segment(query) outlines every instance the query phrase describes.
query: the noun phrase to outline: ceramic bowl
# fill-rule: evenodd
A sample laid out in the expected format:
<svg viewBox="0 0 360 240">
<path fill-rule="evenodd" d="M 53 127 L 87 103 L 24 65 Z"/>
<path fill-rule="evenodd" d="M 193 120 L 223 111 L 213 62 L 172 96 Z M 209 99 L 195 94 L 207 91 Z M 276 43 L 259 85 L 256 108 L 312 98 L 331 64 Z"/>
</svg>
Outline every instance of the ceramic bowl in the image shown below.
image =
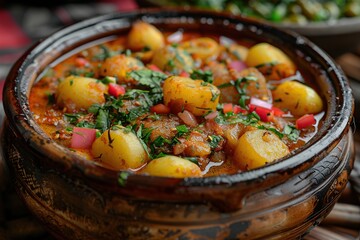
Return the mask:
<svg viewBox="0 0 360 240">
<path fill-rule="evenodd" d="M 12 179 L 15 183 L 17 191 L 33 214 L 38 217 L 51 234 L 60 239 L 269 239 L 291 239 L 303 236 L 322 220 L 331 210 L 346 185 L 354 160 L 354 151 L 351 128 L 353 105 L 351 90 L 343 73 L 326 53 L 310 42 L 297 34 L 288 33 L 268 25 L 239 17 L 195 10 L 190 11 L 176 10 L 171 11 L 154 9 L 128 13 L 117 13 L 88 20 L 66 28 L 52 35 L 26 52 L 13 67 L 6 81 L 4 91 L 4 106 L 7 118 L 1 137 L 1 142 Z M 165 31 L 175 31 L 180 28 L 189 31 L 220 34 L 234 39 L 244 37 L 259 41 L 265 41 L 279 47 L 291 57 L 300 68 L 307 71 L 310 77 L 318 86 L 326 104 L 324 121 L 316 135 L 308 143 L 286 159 L 264 167 L 231 175 L 223 175 L 214 177 L 177 179 L 138 175 L 127 172 L 116 172 L 105 169 L 76 155 L 68 149 L 55 143 L 37 125 L 29 109 L 28 95 L 31 87 L 48 65 L 82 46 L 115 35 L 127 33 L 132 23 L 140 19 L 151 23 Z"/>
</svg>

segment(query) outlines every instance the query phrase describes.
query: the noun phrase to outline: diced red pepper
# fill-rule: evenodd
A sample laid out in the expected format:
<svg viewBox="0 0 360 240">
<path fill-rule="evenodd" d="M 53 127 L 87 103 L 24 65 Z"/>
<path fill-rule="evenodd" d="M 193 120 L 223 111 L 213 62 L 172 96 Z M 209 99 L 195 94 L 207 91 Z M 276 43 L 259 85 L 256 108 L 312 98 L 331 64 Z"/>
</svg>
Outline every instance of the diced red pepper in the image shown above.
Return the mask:
<svg viewBox="0 0 360 240">
<path fill-rule="evenodd" d="M 183 71 L 179 74 L 179 76 L 184 77 L 188 77 L 191 75 L 187 72 Z"/>
<path fill-rule="evenodd" d="M 115 97 L 117 97 L 121 95 L 124 95 L 126 91 L 125 87 L 114 83 L 109 83 L 109 88 L 108 90 L 109 94 Z"/>
<path fill-rule="evenodd" d="M 166 114 L 170 113 L 170 108 L 167 106 L 163 104 L 159 104 L 152 106 L 150 109 L 151 112 L 159 114 Z"/>
<path fill-rule="evenodd" d="M 273 113 L 271 109 L 269 109 L 262 107 L 251 104 L 249 104 L 249 110 L 250 112 L 254 112 L 255 111 L 259 116 L 261 121 L 265 122 L 269 122 L 270 121 L 270 117 Z"/>
<path fill-rule="evenodd" d="M 231 103 L 227 103 L 223 104 L 223 113 L 233 112 L 233 104 Z"/>
<path fill-rule="evenodd" d="M 71 148 L 78 149 L 87 149 L 91 148 L 92 145 L 96 138 L 96 129 L 87 128 L 75 127 L 73 129 L 73 133 L 71 141 Z"/>
<path fill-rule="evenodd" d="M 239 106 L 237 105 L 234 105 L 233 108 L 233 112 L 236 114 L 241 113 L 245 113 L 248 112 L 244 109 L 243 109 Z"/>
<path fill-rule="evenodd" d="M 302 129 L 307 128 L 316 124 L 316 120 L 313 114 L 306 114 L 304 115 L 298 119 L 296 121 L 295 125 L 297 129 Z"/>
<path fill-rule="evenodd" d="M 77 67 L 81 67 L 88 66 L 90 64 L 89 61 L 84 58 L 80 57 L 77 57 L 75 60 L 75 64 Z"/>
<path fill-rule="evenodd" d="M 159 67 L 154 64 L 150 64 L 146 66 L 151 70 L 154 71 L 162 72 L 162 71 Z"/>
<path fill-rule="evenodd" d="M 273 106 L 272 109 L 271 109 L 274 115 L 274 116 L 281 117 L 285 114 L 282 110 L 278 108 Z"/>
</svg>

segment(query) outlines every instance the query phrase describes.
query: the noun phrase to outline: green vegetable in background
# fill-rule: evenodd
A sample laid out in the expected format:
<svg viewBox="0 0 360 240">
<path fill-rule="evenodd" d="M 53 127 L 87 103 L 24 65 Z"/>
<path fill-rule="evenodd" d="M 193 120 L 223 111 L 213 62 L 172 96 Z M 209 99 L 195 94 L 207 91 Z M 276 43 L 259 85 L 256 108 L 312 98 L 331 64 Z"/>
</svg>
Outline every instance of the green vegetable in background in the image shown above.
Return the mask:
<svg viewBox="0 0 360 240">
<path fill-rule="evenodd" d="M 304 24 L 308 22 L 315 22 L 332 20 L 341 18 L 354 17 L 360 17 L 360 0 L 319 0 L 321 1 L 313 0 L 194 0 L 180 1 L 170 0 L 168 1 L 162 1 L 174 5 L 184 5 L 220 11 L 224 10 L 236 14 L 241 14 L 247 16 L 256 17 L 275 22 L 291 22 L 300 24 Z"/>
</svg>

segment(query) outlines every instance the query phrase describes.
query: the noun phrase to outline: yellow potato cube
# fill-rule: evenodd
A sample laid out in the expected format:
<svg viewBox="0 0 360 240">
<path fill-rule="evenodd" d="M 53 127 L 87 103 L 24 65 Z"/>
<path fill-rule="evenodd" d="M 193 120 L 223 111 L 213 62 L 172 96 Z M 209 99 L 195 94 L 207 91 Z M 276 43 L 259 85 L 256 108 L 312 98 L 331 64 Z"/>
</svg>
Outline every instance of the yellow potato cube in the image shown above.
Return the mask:
<svg viewBox="0 0 360 240">
<path fill-rule="evenodd" d="M 136 169 L 140 167 L 145 164 L 148 160 L 148 156 L 142 145 L 140 141 L 135 134 L 121 126 L 116 126 L 111 129 L 104 132 L 100 137 L 96 139 L 92 146 L 92 150 L 91 150 L 95 160 L 117 170 Z"/>
<path fill-rule="evenodd" d="M 186 159 L 174 156 L 167 156 L 158 158 L 151 161 L 142 169 L 141 173 L 146 173 L 153 176 L 170 177 L 180 178 L 191 177 L 201 177 L 202 174 L 200 168 L 194 163 Z"/>
<path fill-rule="evenodd" d="M 154 26 L 145 22 L 136 22 L 132 27 L 128 35 L 127 43 L 128 47 L 132 50 L 139 51 L 144 49 L 145 48 L 149 48 L 149 50 L 156 50 L 163 47 L 165 44 L 165 42 L 163 34 Z"/>
<path fill-rule="evenodd" d="M 163 85 L 164 101 L 165 105 L 171 106 L 172 102 L 182 105 L 176 108 L 185 109 L 191 112 L 196 116 L 201 116 L 211 111 L 216 110 L 217 105 L 219 101 L 220 92 L 218 88 L 211 84 L 207 83 L 202 80 L 194 80 L 190 78 L 184 77 L 175 76 L 171 76 L 165 80 Z"/>
<path fill-rule="evenodd" d="M 323 104 L 322 100 L 315 90 L 299 82 L 295 81 L 288 81 L 281 84 L 272 92 L 273 96 L 274 104 L 277 107 L 284 109 L 288 109 L 293 115 L 297 116 L 301 116 L 305 114 L 312 114 L 319 113 L 323 108 Z"/>
<path fill-rule="evenodd" d="M 105 102 L 104 93 L 107 93 L 107 86 L 101 83 L 96 79 L 84 77 L 76 76 L 69 76 L 60 82 L 55 95 L 57 104 L 62 107 L 66 108 L 67 112 L 82 111 L 86 110 L 92 105 L 96 103 L 101 104 Z"/>
<path fill-rule="evenodd" d="M 260 167 L 266 164 L 270 163 L 287 155 L 290 153 L 288 147 L 273 133 L 270 131 L 257 129 L 255 130 L 247 131 L 239 138 L 234 154 L 234 160 L 243 170 L 248 170 Z"/>
<path fill-rule="evenodd" d="M 123 55 L 116 55 L 114 56 L 106 59 L 102 65 L 100 71 L 101 75 L 104 76 L 116 77 L 117 78 L 119 83 L 126 83 L 132 81 L 132 79 L 127 77 L 127 75 L 130 71 L 137 70 L 143 68 L 143 63 L 137 59 L 135 58 Z"/>
<path fill-rule="evenodd" d="M 292 61 L 290 59 L 284 52 L 270 44 L 266 43 L 259 43 L 249 49 L 245 62 L 249 67 L 255 67 L 264 64 L 268 64 L 272 63 L 283 64 L 287 65 L 294 72 L 296 71 L 296 67 Z"/>
</svg>

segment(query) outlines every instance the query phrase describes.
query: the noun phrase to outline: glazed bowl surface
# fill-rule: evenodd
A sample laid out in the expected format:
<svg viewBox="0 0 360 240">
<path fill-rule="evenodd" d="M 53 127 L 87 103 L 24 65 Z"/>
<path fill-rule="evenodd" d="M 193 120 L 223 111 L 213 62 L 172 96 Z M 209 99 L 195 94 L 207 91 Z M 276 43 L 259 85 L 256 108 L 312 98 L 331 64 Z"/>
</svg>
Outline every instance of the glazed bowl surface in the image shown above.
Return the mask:
<svg viewBox="0 0 360 240">
<path fill-rule="evenodd" d="M 294 239 L 303 236 L 323 219 L 330 211 L 346 185 L 354 160 L 353 140 L 350 128 L 353 111 L 353 100 L 350 87 L 343 73 L 326 53 L 300 35 L 286 32 L 265 24 L 235 16 L 197 10 L 163 10 L 153 9 L 127 13 L 118 13 L 88 20 L 64 29 L 54 34 L 27 51 L 12 68 L 4 86 L 4 106 L 7 117 L 1 137 L 4 156 L 8 164 L 18 192 L 28 207 L 43 223 L 54 236 L 60 239 L 271 239 Z M 324 121 L 318 132 L 306 145 L 284 160 L 256 169 L 231 175 L 223 175 L 214 177 L 177 179 L 139 175 L 124 171 L 118 172 L 103 168 L 83 158 L 51 140 L 36 123 L 29 108 L 29 94 L 31 87 L 48 66 L 63 56 L 67 56 L 84 47 L 116 35 L 126 34 L 133 23 L 139 19 L 153 24 L 162 30 L 173 31 L 180 29 L 196 32 L 211 32 L 232 38 L 244 37 L 259 41 L 264 41 L 279 47 L 294 60 L 299 67 L 306 70 L 319 87 L 321 95 L 326 102 Z"/>
</svg>

